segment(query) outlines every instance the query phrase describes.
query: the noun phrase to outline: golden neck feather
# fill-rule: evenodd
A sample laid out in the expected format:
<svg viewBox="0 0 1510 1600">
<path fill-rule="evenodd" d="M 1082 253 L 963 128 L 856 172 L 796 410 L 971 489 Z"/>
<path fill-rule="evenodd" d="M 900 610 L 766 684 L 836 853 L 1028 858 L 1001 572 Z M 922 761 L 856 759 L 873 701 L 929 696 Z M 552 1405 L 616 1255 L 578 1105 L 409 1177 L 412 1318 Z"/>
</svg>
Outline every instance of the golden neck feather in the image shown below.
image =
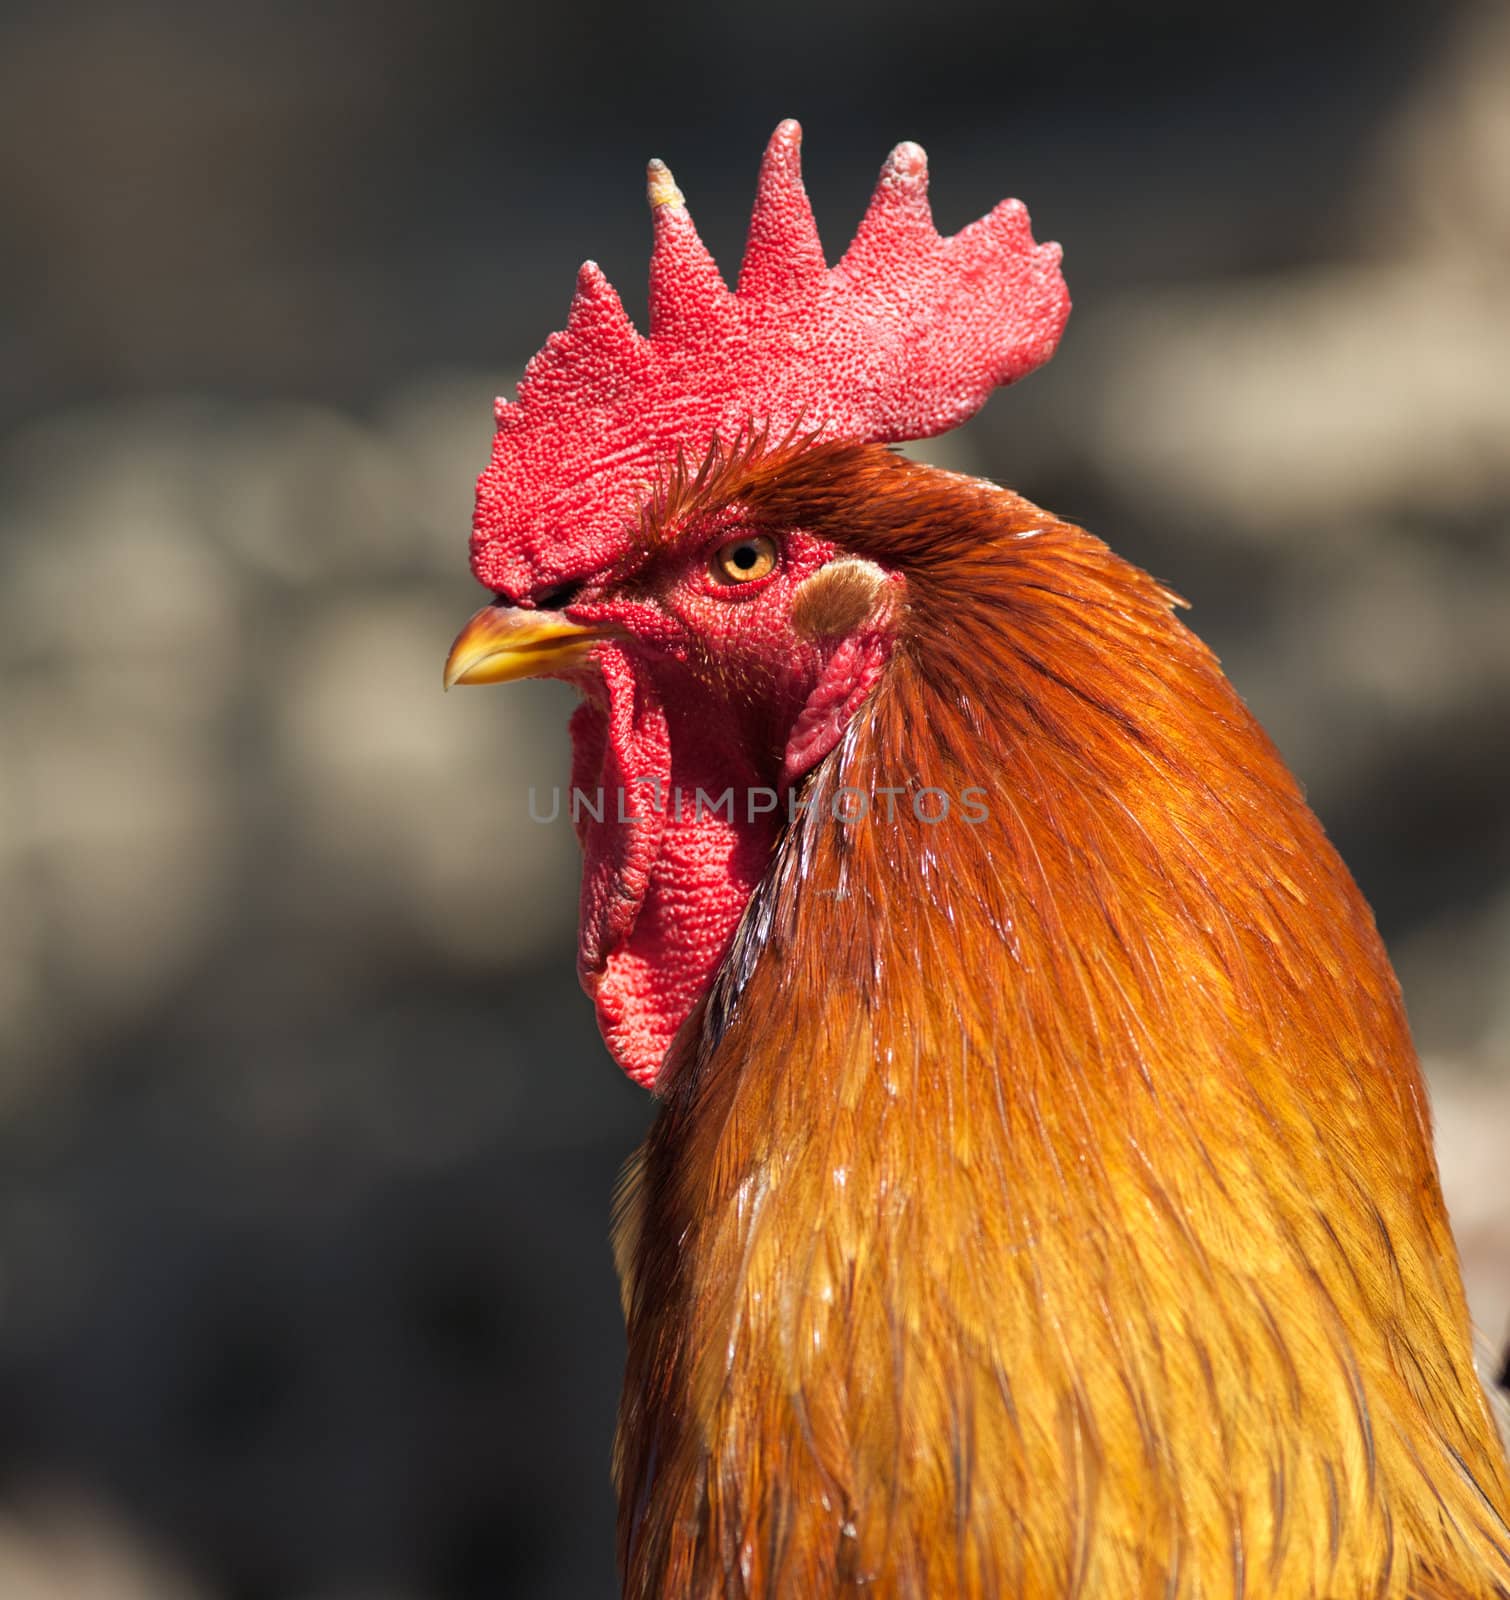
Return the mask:
<svg viewBox="0 0 1510 1600">
<path fill-rule="evenodd" d="M 1422 1087 L 1396 984 L 1365 904 L 1270 744 L 1159 586 L 1092 539 L 1011 495 L 861 446 L 815 451 L 764 487 L 758 506 L 905 574 L 908 597 L 889 671 L 811 786 L 672 1077 L 636 1180 L 622 1239 L 631 1350 L 616 1458 L 629 1595 L 827 1593 L 1004 1595 L 1487 1595 L 1510 1580 L 1509 1477 L 1472 1370 L 1464 1299 L 1437 1183 Z M 910 792 L 984 789 L 984 818 L 920 822 Z M 847 788 L 871 797 L 862 821 L 836 822 L 832 797 Z"/>
</svg>

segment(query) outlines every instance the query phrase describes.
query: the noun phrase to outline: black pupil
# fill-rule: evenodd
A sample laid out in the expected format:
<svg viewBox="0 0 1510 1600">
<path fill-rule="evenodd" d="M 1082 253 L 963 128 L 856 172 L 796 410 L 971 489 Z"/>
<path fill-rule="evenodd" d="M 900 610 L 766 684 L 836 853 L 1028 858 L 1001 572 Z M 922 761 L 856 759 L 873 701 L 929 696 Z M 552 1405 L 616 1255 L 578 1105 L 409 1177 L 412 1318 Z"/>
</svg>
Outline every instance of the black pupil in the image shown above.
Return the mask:
<svg viewBox="0 0 1510 1600">
<path fill-rule="evenodd" d="M 742 570 L 748 570 L 756 564 L 758 559 L 758 552 L 752 544 L 745 543 L 737 546 L 733 551 L 732 558 L 734 565 Z"/>
</svg>

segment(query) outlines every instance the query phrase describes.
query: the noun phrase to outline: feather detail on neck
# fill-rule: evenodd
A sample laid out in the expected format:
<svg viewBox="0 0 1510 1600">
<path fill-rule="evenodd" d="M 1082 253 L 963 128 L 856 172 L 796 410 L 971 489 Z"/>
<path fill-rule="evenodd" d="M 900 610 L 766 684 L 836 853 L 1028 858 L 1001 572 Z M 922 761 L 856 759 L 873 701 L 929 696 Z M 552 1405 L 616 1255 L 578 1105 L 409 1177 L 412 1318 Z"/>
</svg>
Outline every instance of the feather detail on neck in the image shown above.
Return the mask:
<svg viewBox="0 0 1510 1600">
<path fill-rule="evenodd" d="M 1294 1596 L 1486 1596 L 1510 1590 L 1510 1482 L 1473 1369 L 1456 1258 L 1439 1193 L 1422 1086 L 1396 984 L 1365 904 L 1282 763 L 1205 648 L 1172 617 L 1173 596 L 1090 537 L 1003 491 L 862 446 L 819 446 L 761 487 L 754 507 L 903 575 L 906 595 L 891 662 L 839 745 L 817 769 L 708 999 L 684 1031 L 627 1211 L 628 1372 L 616 1454 L 626 1595 Z M 984 818 L 920 822 L 911 793 L 984 789 Z M 871 797 L 864 819 L 837 822 L 831 797 L 847 787 Z"/>
</svg>

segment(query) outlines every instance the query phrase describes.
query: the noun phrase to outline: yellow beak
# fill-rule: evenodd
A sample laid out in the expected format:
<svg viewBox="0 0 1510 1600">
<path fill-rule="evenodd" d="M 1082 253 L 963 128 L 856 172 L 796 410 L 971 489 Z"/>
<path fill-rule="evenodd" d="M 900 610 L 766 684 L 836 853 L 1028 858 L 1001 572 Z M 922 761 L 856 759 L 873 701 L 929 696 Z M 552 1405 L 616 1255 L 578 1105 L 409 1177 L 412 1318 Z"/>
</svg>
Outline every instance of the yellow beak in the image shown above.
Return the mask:
<svg viewBox="0 0 1510 1600">
<path fill-rule="evenodd" d="M 501 683 L 532 677 L 553 675 L 585 661 L 591 648 L 606 636 L 603 632 L 569 622 L 558 614 L 510 607 L 495 603 L 478 610 L 463 628 L 451 647 L 444 669 L 444 685 Z"/>
</svg>

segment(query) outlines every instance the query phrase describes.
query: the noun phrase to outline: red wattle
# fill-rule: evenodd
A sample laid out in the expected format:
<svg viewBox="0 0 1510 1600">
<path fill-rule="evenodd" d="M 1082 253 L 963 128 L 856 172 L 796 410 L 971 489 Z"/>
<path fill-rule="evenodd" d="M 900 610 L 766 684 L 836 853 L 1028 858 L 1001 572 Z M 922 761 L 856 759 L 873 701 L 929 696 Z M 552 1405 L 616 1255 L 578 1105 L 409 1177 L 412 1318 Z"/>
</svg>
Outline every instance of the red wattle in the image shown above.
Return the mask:
<svg viewBox="0 0 1510 1600">
<path fill-rule="evenodd" d="M 585 853 L 578 956 L 581 981 L 594 1002 L 605 1042 L 625 1073 L 642 1086 L 652 1086 L 674 1035 L 709 985 L 770 856 L 779 823 L 770 773 L 763 776 L 736 753 L 729 731 L 710 726 L 706 714 L 684 700 L 662 700 L 647 670 L 636 672 L 622 649 L 607 647 L 602 660 L 607 706 L 589 701 L 573 716 L 574 783 L 594 804 L 577 806 L 578 833 Z"/>
</svg>

